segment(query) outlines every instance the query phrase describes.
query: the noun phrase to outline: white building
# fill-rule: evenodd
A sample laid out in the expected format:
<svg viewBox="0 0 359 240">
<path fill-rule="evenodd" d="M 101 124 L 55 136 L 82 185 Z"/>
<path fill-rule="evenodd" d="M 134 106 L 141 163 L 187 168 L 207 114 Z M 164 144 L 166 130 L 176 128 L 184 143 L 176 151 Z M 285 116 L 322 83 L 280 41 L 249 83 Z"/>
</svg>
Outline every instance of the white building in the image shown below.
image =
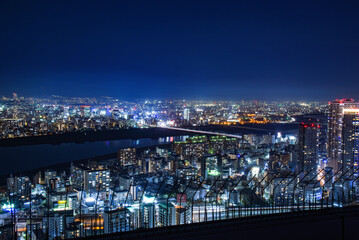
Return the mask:
<svg viewBox="0 0 359 240">
<path fill-rule="evenodd" d="M 189 121 L 190 117 L 189 118 L 190 112 L 191 111 L 187 108 L 185 108 L 183 113 L 184 119 L 185 120 Z"/>
</svg>

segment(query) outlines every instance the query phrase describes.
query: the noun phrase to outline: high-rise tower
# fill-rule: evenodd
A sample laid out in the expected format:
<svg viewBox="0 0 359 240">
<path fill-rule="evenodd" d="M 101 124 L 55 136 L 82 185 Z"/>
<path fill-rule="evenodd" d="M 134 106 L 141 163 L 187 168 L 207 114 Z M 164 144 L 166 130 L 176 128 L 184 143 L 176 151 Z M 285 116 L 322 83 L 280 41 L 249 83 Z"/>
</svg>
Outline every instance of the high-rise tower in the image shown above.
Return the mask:
<svg viewBox="0 0 359 240">
<path fill-rule="evenodd" d="M 349 174 L 358 169 L 359 158 L 358 154 L 359 142 L 359 109 L 344 109 L 343 123 L 342 128 L 342 160 L 339 167 L 343 167 L 343 172 L 349 170 Z"/>
<path fill-rule="evenodd" d="M 190 111 L 187 107 L 186 109 L 185 107 L 183 115 L 184 117 L 183 116 L 184 120 L 189 121 L 189 117 Z"/>
<path fill-rule="evenodd" d="M 359 104 L 352 99 L 343 99 L 341 100 L 335 100 L 329 104 L 328 129 L 328 156 L 329 164 L 333 169 L 334 173 L 335 172 L 339 171 L 343 167 L 343 162 L 348 166 L 352 166 L 354 163 L 354 158 L 355 152 L 358 147 L 358 141 L 354 137 L 354 136 L 358 137 L 355 129 L 357 129 L 356 114 L 359 110 Z"/>
<path fill-rule="evenodd" d="M 318 163 L 318 148 L 319 130 L 320 126 L 318 124 L 310 123 L 301 123 L 299 127 L 299 146 L 298 163 L 299 171 L 303 171 L 305 175 L 310 172 L 309 177 L 315 176 Z"/>
</svg>

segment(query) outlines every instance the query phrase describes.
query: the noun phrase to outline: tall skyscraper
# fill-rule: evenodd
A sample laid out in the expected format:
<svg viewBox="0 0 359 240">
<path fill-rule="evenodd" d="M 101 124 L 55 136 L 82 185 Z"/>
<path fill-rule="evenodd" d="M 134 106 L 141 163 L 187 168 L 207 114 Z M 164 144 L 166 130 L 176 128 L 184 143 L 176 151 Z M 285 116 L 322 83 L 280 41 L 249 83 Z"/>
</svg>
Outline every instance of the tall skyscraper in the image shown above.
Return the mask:
<svg viewBox="0 0 359 240">
<path fill-rule="evenodd" d="M 190 117 L 189 119 L 190 110 L 187 108 L 185 108 L 184 110 L 183 117 L 184 115 L 184 120 L 189 121 Z"/>
<path fill-rule="evenodd" d="M 344 113 L 342 129 L 342 160 L 340 168 L 343 166 L 343 173 L 349 169 L 352 169 L 348 172 L 351 173 L 357 169 L 358 169 L 359 158 L 358 154 L 359 140 L 359 109 L 344 109 Z"/>
<path fill-rule="evenodd" d="M 331 101 L 329 105 L 328 128 L 328 154 L 329 166 L 331 166 L 335 172 L 339 171 L 342 167 L 343 163 L 348 167 L 352 166 L 354 163 L 354 156 L 357 156 L 358 141 L 357 124 L 357 113 L 359 110 L 359 103 L 354 101 L 353 99 L 344 99 L 340 100 Z M 346 167 L 342 168 L 345 169 Z"/>
<path fill-rule="evenodd" d="M 299 126 L 299 138 L 298 140 L 299 144 L 298 165 L 299 171 L 303 171 L 305 175 L 310 171 L 309 177 L 311 178 L 316 175 L 316 170 L 318 163 L 318 148 L 319 130 L 320 126 L 318 124 L 310 123 L 301 123 Z"/>
</svg>

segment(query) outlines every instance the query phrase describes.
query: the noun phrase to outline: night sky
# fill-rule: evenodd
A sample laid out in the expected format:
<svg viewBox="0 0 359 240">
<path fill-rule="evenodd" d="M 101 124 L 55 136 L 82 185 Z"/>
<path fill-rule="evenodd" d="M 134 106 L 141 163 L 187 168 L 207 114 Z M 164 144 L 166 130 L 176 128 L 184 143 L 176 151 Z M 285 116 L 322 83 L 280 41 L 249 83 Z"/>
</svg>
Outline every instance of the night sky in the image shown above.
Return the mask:
<svg viewBox="0 0 359 240">
<path fill-rule="evenodd" d="M 86 97 L 111 96 L 123 99 L 150 98 L 164 99 L 271 100 L 328 100 L 345 97 L 359 99 L 359 1 L 202 1 L 75 1 L 11 1 L 0 1 L 0 96 L 10 96 L 12 92 L 17 92 L 19 96 L 30 96 L 57 95 Z"/>
</svg>

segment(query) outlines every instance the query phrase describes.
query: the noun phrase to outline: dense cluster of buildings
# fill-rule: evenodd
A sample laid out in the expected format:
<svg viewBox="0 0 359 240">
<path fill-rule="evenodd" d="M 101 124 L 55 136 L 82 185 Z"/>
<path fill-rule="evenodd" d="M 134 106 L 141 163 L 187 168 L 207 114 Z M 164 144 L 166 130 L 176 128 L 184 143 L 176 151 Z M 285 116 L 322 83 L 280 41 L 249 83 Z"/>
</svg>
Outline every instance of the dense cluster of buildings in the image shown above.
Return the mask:
<svg viewBox="0 0 359 240">
<path fill-rule="evenodd" d="M 301 206 L 312 206 L 318 202 L 326 206 L 338 207 L 355 203 L 359 189 L 357 184 L 358 172 L 359 103 L 349 99 L 331 101 L 326 114 L 310 114 L 302 118 L 296 134 L 267 132 L 234 136 L 225 134 L 219 135 L 213 134 L 188 137 L 183 141 L 149 148 L 133 148 L 119 149 L 116 157 L 106 159 L 72 163 L 70 168 L 65 171 L 50 169 L 40 171 L 32 176 L 10 176 L 7 180 L 7 186 L 0 199 L 1 204 L 0 223 L 3 235 L 15 233 L 18 238 L 25 238 L 31 235 L 34 239 L 49 238 L 68 238 L 168 226 L 223 219 L 230 215 L 235 217 L 252 215 L 252 209 L 256 208 L 256 214 L 263 213 L 257 209 L 275 205 L 274 212 L 281 212 L 290 207 Z M 181 109 L 183 113 L 183 120 L 192 121 L 191 114 L 194 106 L 186 103 L 186 107 Z"/>
<path fill-rule="evenodd" d="M 310 113 L 324 113 L 326 104 L 316 102 L 308 103 L 286 102 L 272 102 L 242 101 L 237 102 L 223 101 L 218 102 L 210 101 L 189 101 L 179 100 L 173 101 L 141 100 L 129 102 L 107 97 L 97 98 L 68 98 L 57 96 L 53 96 L 46 98 L 23 98 L 14 93 L 12 98 L 0 98 L 0 138 L 11 138 L 58 134 L 69 132 L 111 130 L 155 126 L 170 126 L 174 127 L 216 124 L 228 125 L 249 123 L 290 122 L 295 120 L 292 116 Z"/>
</svg>

